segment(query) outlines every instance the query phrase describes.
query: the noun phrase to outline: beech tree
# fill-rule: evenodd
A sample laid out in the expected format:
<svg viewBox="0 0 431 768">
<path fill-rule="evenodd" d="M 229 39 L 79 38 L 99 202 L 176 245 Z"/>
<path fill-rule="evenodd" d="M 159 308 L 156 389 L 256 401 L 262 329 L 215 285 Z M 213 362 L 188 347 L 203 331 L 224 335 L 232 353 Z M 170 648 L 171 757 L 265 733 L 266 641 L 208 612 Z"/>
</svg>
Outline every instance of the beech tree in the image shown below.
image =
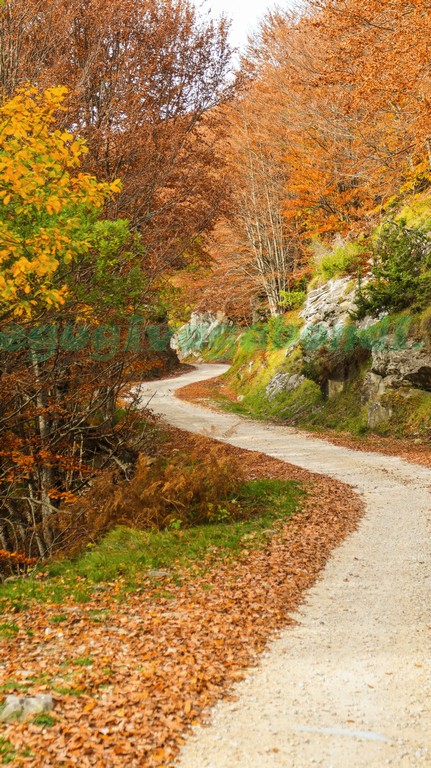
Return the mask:
<svg viewBox="0 0 431 768">
<path fill-rule="evenodd" d="M 262 306 L 274 316 L 281 312 L 280 304 L 283 295 L 294 287 L 297 280 L 301 278 L 303 263 L 301 248 L 294 228 L 287 225 L 284 212 L 289 170 L 284 160 L 288 137 L 280 98 L 264 78 L 258 78 L 247 87 L 232 105 L 228 106 L 224 112 L 228 133 L 223 146 L 224 156 L 230 171 L 230 182 L 232 189 L 232 208 L 217 229 L 216 237 L 219 252 L 225 265 L 230 260 L 230 272 L 242 277 L 245 292 L 263 299 Z"/>
</svg>

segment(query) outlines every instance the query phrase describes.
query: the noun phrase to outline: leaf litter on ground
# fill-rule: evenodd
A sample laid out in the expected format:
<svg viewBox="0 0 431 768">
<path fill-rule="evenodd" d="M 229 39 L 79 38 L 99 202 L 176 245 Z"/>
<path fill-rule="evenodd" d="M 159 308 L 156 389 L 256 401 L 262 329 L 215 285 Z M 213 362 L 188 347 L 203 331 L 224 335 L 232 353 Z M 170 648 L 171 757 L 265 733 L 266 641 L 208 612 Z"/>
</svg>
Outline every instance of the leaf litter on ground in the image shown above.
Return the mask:
<svg viewBox="0 0 431 768">
<path fill-rule="evenodd" d="M 299 482 L 307 491 L 300 511 L 285 521 L 274 523 L 268 537 L 256 548 L 247 540 L 235 558 L 211 549 L 204 558 L 155 575 L 147 574 L 133 591 L 123 592 L 121 576 L 91 592 L 85 604 L 66 600 L 61 604 L 33 602 L 23 612 L 6 614 L 2 621 L 15 627 L 14 633 L 1 636 L 0 687 L 6 692 L 52 693 L 56 705 L 49 726 L 30 721 L 5 725 L 1 736 L 8 747 L 8 763 L 36 768 L 101 766 L 108 768 L 119 766 L 158 768 L 171 764 L 192 725 L 202 721 L 215 701 L 230 694 L 233 683 L 243 677 L 248 667 L 257 664 L 259 655 L 276 632 L 294 622 L 294 613 L 326 564 L 332 550 L 355 528 L 363 513 L 363 503 L 348 486 L 269 457 L 175 430 L 171 432 L 178 449 L 200 449 L 204 458 L 211 444 L 224 455 L 240 461 L 247 480 L 269 478 Z"/>
</svg>

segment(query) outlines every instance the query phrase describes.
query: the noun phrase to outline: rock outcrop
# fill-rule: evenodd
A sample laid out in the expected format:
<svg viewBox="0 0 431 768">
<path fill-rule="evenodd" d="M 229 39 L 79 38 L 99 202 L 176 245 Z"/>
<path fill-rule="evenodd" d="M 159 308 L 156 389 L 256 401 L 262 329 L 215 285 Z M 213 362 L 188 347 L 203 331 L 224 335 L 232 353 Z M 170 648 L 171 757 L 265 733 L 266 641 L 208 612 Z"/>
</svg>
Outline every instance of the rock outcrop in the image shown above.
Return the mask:
<svg viewBox="0 0 431 768">
<path fill-rule="evenodd" d="M 418 349 L 411 341 L 406 349 L 400 350 L 391 349 L 384 351 L 372 350 L 372 359 L 371 374 L 377 376 L 384 382 L 385 388 L 392 388 L 413 387 L 431 392 L 431 353 L 425 349 Z"/>
<path fill-rule="evenodd" d="M 192 314 L 189 322 L 178 329 L 171 339 L 171 347 L 177 354 L 180 360 L 193 356 L 199 359 L 202 351 L 208 345 L 219 335 L 233 324 L 228 318 L 224 312 L 201 312 Z"/>
<path fill-rule="evenodd" d="M 266 388 L 266 395 L 269 401 L 273 400 L 277 395 L 284 391 L 292 391 L 299 387 L 305 380 L 305 376 L 299 374 L 281 373 L 277 373 L 269 383 Z"/>
<path fill-rule="evenodd" d="M 304 319 L 305 329 L 314 325 L 322 324 L 329 330 L 346 323 L 350 318 L 350 313 L 354 311 L 356 306 L 355 301 L 357 289 L 356 282 L 352 277 L 340 277 L 342 278 L 332 279 L 323 285 L 309 291 L 306 299 L 305 304 L 300 316 Z"/>
</svg>

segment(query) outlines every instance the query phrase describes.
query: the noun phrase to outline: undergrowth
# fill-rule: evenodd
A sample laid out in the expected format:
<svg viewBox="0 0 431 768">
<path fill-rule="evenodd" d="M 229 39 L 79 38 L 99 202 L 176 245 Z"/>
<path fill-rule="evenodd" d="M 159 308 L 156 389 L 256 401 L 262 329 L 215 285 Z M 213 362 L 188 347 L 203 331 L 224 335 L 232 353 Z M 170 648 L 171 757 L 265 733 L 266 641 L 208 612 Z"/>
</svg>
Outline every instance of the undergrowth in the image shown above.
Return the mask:
<svg viewBox="0 0 431 768">
<path fill-rule="evenodd" d="M 86 603 L 94 596 L 95 590 L 112 590 L 119 599 L 129 592 L 148 588 L 148 579 L 163 579 L 163 572 L 157 573 L 159 569 L 167 569 L 180 578 L 181 569 L 194 563 L 201 569 L 205 569 L 208 556 L 215 558 L 238 557 L 243 550 L 262 546 L 278 521 L 285 521 L 300 508 L 304 492 L 300 485 L 293 481 L 261 479 L 242 483 L 235 493 L 230 493 L 225 507 L 218 510 L 219 519 L 209 523 L 190 526 L 172 525 L 163 530 L 138 530 L 120 526 L 110 531 L 98 544 L 87 546 L 85 553 L 73 559 L 53 561 L 27 578 L 0 585 L 0 610 L 17 611 L 25 610 L 32 601 L 60 604 L 70 601 Z"/>
<path fill-rule="evenodd" d="M 96 482 L 86 498 L 63 513 L 63 537 L 70 542 L 69 553 L 73 542 L 74 552 L 79 552 L 85 542 L 94 543 L 115 526 L 121 525 L 141 529 L 163 529 L 171 527 L 181 527 L 219 521 L 221 514 L 234 517 L 236 511 L 234 497 L 244 479 L 240 464 L 219 454 L 216 448 L 208 450 L 204 462 L 198 449 L 187 451 L 167 449 L 164 455 L 153 456 L 141 454 L 138 460 L 133 477 L 129 480 L 120 478 L 118 473 L 105 473 Z"/>
</svg>

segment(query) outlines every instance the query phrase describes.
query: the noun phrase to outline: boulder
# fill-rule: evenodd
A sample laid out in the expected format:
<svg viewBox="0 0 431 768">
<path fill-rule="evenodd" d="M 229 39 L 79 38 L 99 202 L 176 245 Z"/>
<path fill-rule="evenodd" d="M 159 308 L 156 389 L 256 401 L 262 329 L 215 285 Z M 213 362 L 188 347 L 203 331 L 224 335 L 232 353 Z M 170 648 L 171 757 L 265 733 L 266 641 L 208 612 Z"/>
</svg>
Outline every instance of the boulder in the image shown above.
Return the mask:
<svg viewBox="0 0 431 768">
<path fill-rule="evenodd" d="M 14 695 L 7 696 L 0 711 L 0 721 L 7 722 L 16 719 L 22 720 L 28 717 L 47 712 L 54 708 L 54 702 L 52 696 L 48 694 L 39 694 L 29 697 L 22 697 Z"/>
<path fill-rule="evenodd" d="M 413 343 L 407 349 L 399 350 L 373 350 L 372 355 L 372 363 L 371 372 L 385 380 L 385 388 L 392 387 L 392 388 L 411 387 L 428 391 L 431 391 L 431 353 L 425 349 L 415 349 Z"/>
<path fill-rule="evenodd" d="M 370 406 L 368 413 L 368 417 L 367 421 L 368 427 L 372 429 L 376 427 L 383 422 L 387 421 L 391 418 L 392 414 L 392 409 L 388 406 L 384 405 L 379 402 L 377 402 Z"/>
<path fill-rule="evenodd" d="M 172 336 L 170 343 L 171 347 L 177 354 L 180 359 L 186 358 L 191 355 L 199 357 L 202 349 L 226 329 L 232 326 L 232 322 L 228 318 L 224 312 L 197 312 L 192 314 L 189 322 L 179 328 L 177 332 Z"/>
</svg>

